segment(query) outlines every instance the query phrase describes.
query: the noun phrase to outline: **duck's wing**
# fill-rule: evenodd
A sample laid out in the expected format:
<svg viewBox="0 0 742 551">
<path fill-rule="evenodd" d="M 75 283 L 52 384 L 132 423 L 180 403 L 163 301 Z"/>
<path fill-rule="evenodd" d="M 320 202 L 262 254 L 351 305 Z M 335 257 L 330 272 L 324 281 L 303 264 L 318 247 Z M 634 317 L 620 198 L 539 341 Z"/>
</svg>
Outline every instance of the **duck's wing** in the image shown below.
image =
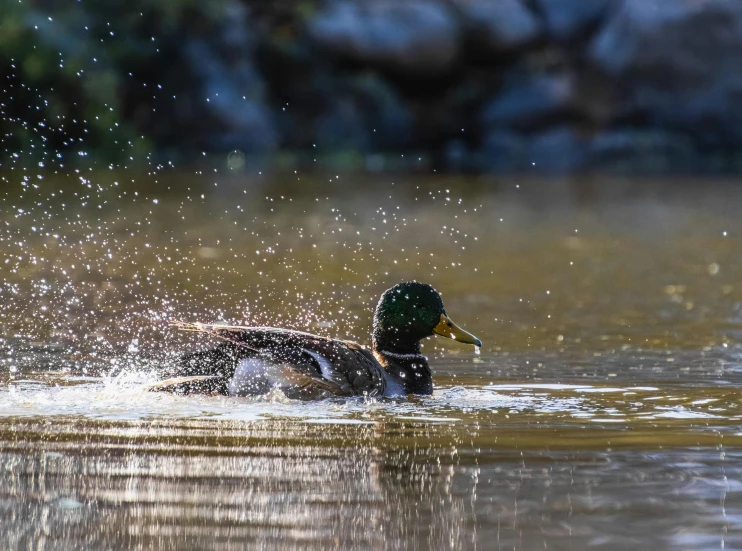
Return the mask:
<svg viewBox="0 0 742 551">
<path fill-rule="evenodd" d="M 203 376 L 218 375 L 231 378 L 226 385 L 227 393 L 235 393 L 239 377 L 257 389 L 277 384 L 283 388 L 325 391 L 337 395 L 359 395 L 380 396 L 384 394 L 387 379 L 383 369 L 371 353 L 357 343 L 327 338 L 303 332 L 277 328 L 230 326 L 182 323 L 173 324 L 181 330 L 210 334 L 226 344 L 212 351 L 200 352 L 184 358 L 183 367 L 176 375 L 181 376 Z M 205 365 L 212 356 L 220 358 L 232 357 L 231 368 L 223 369 L 224 361 Z"/>
<path fill-rule="evenodd" d="M 213 385 L 219 385 L 219 376 L 211 375 L 213 376 L 187 376 L 175 377 L 158 381 L 144 386 L 145 390 L 154 391 L 165 391 L 210 394 L 214 393 Z"/>
</svg>

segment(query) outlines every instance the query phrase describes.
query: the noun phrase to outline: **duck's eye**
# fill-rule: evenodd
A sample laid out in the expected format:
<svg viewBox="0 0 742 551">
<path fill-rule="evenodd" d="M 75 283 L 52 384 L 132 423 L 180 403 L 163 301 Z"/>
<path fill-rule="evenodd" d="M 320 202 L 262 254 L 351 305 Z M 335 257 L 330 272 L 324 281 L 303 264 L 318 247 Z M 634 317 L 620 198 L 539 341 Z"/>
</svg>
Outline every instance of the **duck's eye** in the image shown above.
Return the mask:
<svg viewBox="0 0 742 551">
<path fill-rule="evenodd" d="M 448 321 L 450 322 L 447 322 L 447 325 L 449 328 L 453 326 L 452 322 Z"/>
</svg>

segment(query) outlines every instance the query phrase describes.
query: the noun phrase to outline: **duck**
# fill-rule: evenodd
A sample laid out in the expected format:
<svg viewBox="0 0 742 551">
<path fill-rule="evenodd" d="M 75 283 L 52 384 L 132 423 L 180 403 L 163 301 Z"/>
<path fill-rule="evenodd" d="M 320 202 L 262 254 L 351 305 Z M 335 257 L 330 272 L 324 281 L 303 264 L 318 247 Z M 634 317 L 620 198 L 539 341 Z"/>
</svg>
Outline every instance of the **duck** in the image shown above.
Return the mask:
<svg viewBox="0 0 742 551">
<path fill-rule="evenodd" d="M 163 373 L 166 378 L 150 386 L 150 390 L 232 396 L 259 396 L 278 389 L 288 398 L 309 399 L 337 396 L 398 397 L 409 395 L 429 395 L 433 393 L 433 376 L 427 359 L 421 352 L 420 344 L 423 339 L 436 335 L 479 347 L 483 346 L 480 339 L 456 325 L 448 316 L 439 293 L 430 285 L 415 281 L 408 281 L 393 286 L 382 294 L 374 311 L 372 342 L 370 349 L 352 341 L 336 339 L 284 328 L 216 325 L 184 322 L 172 322 L 177 329 L 210 335 L 221 341 L 216 347 L 184 355 Z"/>
</svg>

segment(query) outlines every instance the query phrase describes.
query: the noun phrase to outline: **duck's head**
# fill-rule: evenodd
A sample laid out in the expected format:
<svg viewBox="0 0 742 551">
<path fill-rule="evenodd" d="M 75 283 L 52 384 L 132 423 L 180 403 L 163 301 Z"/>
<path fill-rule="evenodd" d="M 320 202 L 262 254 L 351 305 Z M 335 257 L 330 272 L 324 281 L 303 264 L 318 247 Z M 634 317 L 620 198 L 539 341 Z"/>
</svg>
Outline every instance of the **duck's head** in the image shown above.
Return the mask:
<svg viewBox="0 0 742 551">
<path fill-rule="evenodd" d="M 396 350 L 418 349 L 418 341 L 435 334 L 461 342 L 481 347 L 482 343 L 478 338 L 454 324 L 447 315 L 440 294 L 430 285 L 413 281 L 398 284 L 383 293 L 377 306 L 374 317 L 374 340 L 377 346 L 383 346 Z"/>
</svg>

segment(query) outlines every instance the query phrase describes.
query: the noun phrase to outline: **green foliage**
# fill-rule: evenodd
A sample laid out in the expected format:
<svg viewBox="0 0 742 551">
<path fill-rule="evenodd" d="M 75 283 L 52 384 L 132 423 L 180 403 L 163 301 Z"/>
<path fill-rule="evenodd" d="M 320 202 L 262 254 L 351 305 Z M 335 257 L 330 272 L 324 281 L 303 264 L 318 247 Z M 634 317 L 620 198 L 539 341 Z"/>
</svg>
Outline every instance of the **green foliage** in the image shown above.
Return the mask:
<svg viewBox="0 0 742 551">
<path fill-rule="evenodd" d="M 108 0 L 104 2 L 7 2 L 0 11 L 0 77 L 3 83 L 0 94 L 0 148 L 7 152 L 37 155 L 60 150 L 66 158 L 77 158 L 77 151 L 84 151 L 107 163 L 131 157 L 130 145 L 143 133 L 136 125 L 135 113 L 151 111 L 163 62 L 168 63 L 167 54 L 177 48 L 179 35 L 187 25 L 208 25 L 223 14 L 224 1 L 200 2 L 196 0 L 135 0 L 131 2 Z M 154 91 L 144 96 L 141 89 Z"/>
</svg>

